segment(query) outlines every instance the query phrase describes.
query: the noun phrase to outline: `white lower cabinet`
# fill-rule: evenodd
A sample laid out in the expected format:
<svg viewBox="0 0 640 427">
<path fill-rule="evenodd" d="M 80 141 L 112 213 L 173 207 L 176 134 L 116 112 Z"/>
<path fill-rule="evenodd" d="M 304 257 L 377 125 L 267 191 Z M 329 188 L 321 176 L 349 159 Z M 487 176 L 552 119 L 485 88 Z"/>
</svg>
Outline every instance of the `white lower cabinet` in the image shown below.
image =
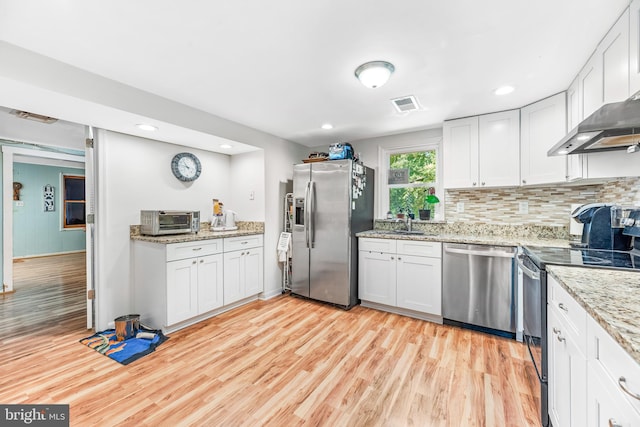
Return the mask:
<svg viewBox="0 0 640 427">
<path fill-rule="evenodd" d="M 162 329 L 165 333 L 172 332 L 244 303 L 239 301 L 255 297 L 263 291 L 263 239 L 261 234 L 248 236 L 169 244 L 155 243 L 135 240 L 132 244 L 133 286 L 133 311 L 141 315 L 141 323 L 153 328 Z"/>
<path fill-rule="evenodd" d="M 396 306 L 396 253 L 390 253 L 366 251 L 359 250 L 359 298 L 364 301 L 370 301 L 376 303 L 392 306 Z"/>
<path fill-rule="evenodd" d="M 640 365 L 590 316 L 586 312 L 550 274 L 548 280 L 548 367 L 549 417 L 554 427 L 640 427 Z M 629 393 L 623 391 L 625 386 Z"/>
<path fill-rule="evenodd" d="M 548 348 L 549 366 L 548 379 L 549 401 L 549 416 L 554 426 L 569 426 L 580 427 L 586 425 L 587 365 L 586 357 L 581 349 L 576 335 L 570 326 L 561 320 L 559 313 L 551 307 L 548 311 Z"/>
<path fill-rule="evenodd" d="M 167 325 L 175 324 L 223 306 L 222 291 L 223 269 L 222 254 L 218 254 L 201 257 L 167 262 Z"/>
<path fill-rule="evenodd" d="M 225 239 L 224 268 L 224 306 L 258 294 L 263 291 L 263 249 L 261 235 L 260 239 L 239 237 Z M 227 252 L 227 248 L 235 248 L 240 246 L 244 249 L 231 251 Z"/>
<path fill-rule="evenodd" d="M 594 319 L 589 317 L 587 322 L 588 340 L 588 404 L 588 421 L 586 425 L 590 427 L 610 426 L 617 427 L 640 427 L 640 366 Z"/>
<path fill-rule="evenodd" d="M 441 322 L 441 288 L 442 284 L 441 273 L 441 242 L 425 242 L 401 240 L 359 238 L 359 297 L 363 305 L 435 321 Z"/>
</svg>

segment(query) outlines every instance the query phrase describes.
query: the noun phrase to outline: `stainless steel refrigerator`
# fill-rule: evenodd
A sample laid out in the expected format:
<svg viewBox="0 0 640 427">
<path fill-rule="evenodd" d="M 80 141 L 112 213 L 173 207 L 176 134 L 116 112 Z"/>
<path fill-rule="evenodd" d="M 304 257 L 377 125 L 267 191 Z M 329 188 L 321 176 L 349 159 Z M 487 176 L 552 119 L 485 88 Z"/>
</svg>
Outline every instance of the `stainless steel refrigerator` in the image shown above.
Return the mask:
<svg viewBox="0 0 640 427">
<path fill-rule="evenodd" d="M 293 194 L 294 216 L 292 231 L 292 276 L 291 293 L 340 306 L 347 309 L 358 303 L 358 265 L 357 239 L 355 233 L 373 228 L 374 171 L 351 160 L 333 160 L 295 165 L 293 176 Z"/>
</svg>

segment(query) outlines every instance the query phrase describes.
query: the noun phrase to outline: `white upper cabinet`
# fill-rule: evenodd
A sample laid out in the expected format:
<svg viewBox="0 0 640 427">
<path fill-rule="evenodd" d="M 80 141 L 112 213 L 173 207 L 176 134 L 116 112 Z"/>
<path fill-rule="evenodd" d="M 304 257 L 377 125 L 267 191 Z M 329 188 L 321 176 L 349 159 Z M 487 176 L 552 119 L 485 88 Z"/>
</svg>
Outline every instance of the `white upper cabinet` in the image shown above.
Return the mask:
<svg viewBox="0 0 640 427">
<path fill-rule="evenodd" d="M 568 118 L 569 130 L 573 129 L 580 121 L 586 118 L 604 104 L 622 101 L 628 98 L 630 93 L 629 81 L 630 77 L 630 13 L 628 8 L 616 22 L 597 47 L 593 54 L 579 73 L 577 78 L 568 89 L 569 104 L 569 113 Z M 579 103 L 577 119 L 576 118 L 575 102 Z M 574 98 L 576 89 L 578 93 L 577 99 Z"/>
<path fill-rule="evenodd" d="M 567 132 L 575 128 L 581 122 L 581 112 L 580 108 L 581 104 L 580 95 L 580 82 L 577 76 L 567 90 L 567 97 L 566 101 L 567 105 L 567 111 L 566 115 L 567 121 Z M 567 180 L 572 181 L 583 178 L 584 174 L 583 167 L 583 156 L 579 154 L 575 155 L 567 155 Z"/>
<path fill-rule="evenodd" d="M 603 105 L 603 98 L 602 94 L 603 90 L 601 57 L 596 52 L 590 59 L 578 75 L 579 84 L 580 120 L 590 115 Z"/>
<path fill-rule="evenodd" d="M 566 100 L 567 106 L 567 111 L 566 115 L 567 121 L 567 131 L 569 131 L 576 127 L 580 123 L 581 119 L 580 108 L 581 102 L 579 98 L 580 89 L 579 88 L 579 80 L 577 76 L 567 90 Z"/>
<path fill-rule="evenodd" d="M 443 126 L 443 162 L 444 168 L 443 175 L 445 188 L 469 188 L 511 186 L 515 186 L 519 184 L 520 167 L 519 126 L 520 117 L 518 109 L 508 111 L 461 119 L 446 121 Z"/>
<path fill-rule="evenodd" d="M 631 4 L 629 10 L 629 91 L 629 95 L 632 95 L 640 90 L 640 9 L 640 0 L 634 0 Z"/>
<path fill-rule="evenodd" d="M 443 122 L 443 179 L 445 188 L 465 188 L 477 186 L 478 182 L 478 133 L 479 121 L 478 117 L 465 118 Z"/>
<path fill-rule="evenodd" d="M 521 179 L 522 185 L 528 185 L 563 182 L 568 178 L 567 169 L 567 156 L 547 156 L 548 149 L 565 136 L 567 111 L 566 104 L 566 94 L 563 92 L 530 105 L 521 109 L 520 137 L 521 147 Z"/>
<path fill-rule="evenodd" d="M 518 109 L 479 116 L 479 179 L 481 187 L 504 186 L 515 186 L 519 184 L 520 172 L 520 114 Z"/>
<path fill-rule="evenodd" d="M 598 47 L 596 54 L 600 56 L 601 60 L 603 73 L 602 77 L 603 85 L 603 103 L 607 103 L 623 101 L 629 97 L 629 10 L 627 9 L 607 34 Z"/>
<path fill-rule="evenodd" d="M 578 75 L 580 111 L 580 120 L 586 118 L 606 103 L 616 102 L 625 100 L 629 95 L 629 10 L 626 10 L 599 44 L 591 57 Z"/>
<path fill-rule="evenodd" d="M 630 63 L 638 60 L 632 58 L 638 54 L 630 54 L 630 12 L 628 8 L 613 26 L 599 45 L 590 62 L 599 64 L 602 87 L 600 94 L 599 105 L 626 100 L 631 92 L 629 83 L 632 76 L 630 72 Z M 637 156 L 621 151 L 600 153 L 591 153 L 584 156 L 585 161 L 586 177 L 592 179 L 600 179 L 629 176 L 640 176 L 640 167 Z M 638 11 L 636 5 L 634 21 L 638 25 L 637 15 Z M 637 36 L 639 31 L 637 27 L 631 32 Z M 585 114 L 582 118 L 586 118 L 589 114 Z"/>
</svg>

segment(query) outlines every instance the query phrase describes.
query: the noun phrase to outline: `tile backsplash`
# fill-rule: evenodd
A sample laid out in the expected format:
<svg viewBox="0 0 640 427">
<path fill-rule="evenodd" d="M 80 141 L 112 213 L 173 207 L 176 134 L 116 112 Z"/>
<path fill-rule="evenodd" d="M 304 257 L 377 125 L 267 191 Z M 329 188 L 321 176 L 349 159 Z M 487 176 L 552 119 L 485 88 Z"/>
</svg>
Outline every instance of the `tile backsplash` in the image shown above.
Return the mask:
<svg viewBox="0 0 640 427">
<path fill-rule="evenodd" d="M 445 217 L 447 222 L 467 222 L 493 224 L 532 224 L 569 227 L 571 204 L 580 204 L 601 202 L 640 206 L 640 177 L 613 179 L 605 183 L 561 186 L 501 188 L 468 190 L 445 190 Z M 521 213 L 521 202 L 526 202 L 527 213 Z M 458 212 L 458 203 L 463 203 L 464 212 Z"/>
</svg>

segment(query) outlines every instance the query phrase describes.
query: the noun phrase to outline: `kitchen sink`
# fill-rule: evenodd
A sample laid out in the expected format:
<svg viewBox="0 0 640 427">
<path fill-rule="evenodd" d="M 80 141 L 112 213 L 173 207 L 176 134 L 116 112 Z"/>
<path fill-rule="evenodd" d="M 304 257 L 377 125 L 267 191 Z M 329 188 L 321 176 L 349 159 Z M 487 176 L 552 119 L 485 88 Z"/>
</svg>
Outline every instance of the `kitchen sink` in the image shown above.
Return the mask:
<svg viewBox="0 0 640 427">
<path fill-rule="evenodd" d="M 408 231 L 410 230 L 393 230 L 393 233 L 397 234 L 412 235 L 424 235 L 425 233 L 426 232 L 418 230 L 414 230 Z"/>
</svg>

